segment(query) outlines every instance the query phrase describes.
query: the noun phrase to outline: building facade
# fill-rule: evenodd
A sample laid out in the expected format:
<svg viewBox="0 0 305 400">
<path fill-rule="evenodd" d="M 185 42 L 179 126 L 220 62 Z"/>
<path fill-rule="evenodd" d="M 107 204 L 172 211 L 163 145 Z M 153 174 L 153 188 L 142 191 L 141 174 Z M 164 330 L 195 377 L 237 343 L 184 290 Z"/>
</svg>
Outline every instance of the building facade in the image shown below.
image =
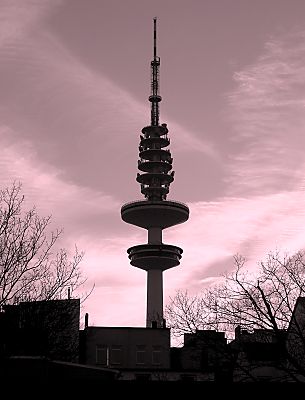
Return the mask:
<svg viewBox="0 0 305 400">
<path fill-rule="evenodd" d="M 80 339 L 80 361 L 86 365 L 97 366 L 105 368 L 113 368 L 120 371 L 120 379 L 133 380 L 150 380 L 153 373 L 161 373 L 170 369 L 170 329 L 166 328 L 115 327 L 92 327 L 88 326 L 81 332 Z"/>
</svg>

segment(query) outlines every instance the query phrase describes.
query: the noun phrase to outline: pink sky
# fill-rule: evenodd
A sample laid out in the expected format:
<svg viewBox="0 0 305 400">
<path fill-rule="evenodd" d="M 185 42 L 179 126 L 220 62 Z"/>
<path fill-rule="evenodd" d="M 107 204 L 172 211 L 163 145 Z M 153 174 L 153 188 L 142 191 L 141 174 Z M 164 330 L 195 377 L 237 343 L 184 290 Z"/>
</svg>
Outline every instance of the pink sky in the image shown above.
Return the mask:
<svg viewBox="0 0 305 400">
<path fill-rule="evenodd" d="M 191 213 L 188 222 L 164 232 L 164 242 L 183 247 L 182 265 L 164 273 L 164 293 L 165 301 L 179 289 L 187 289 L 193 294 L 217 279 L 220 274 L 232 267 L 232 256 L 239 252 L 249 259 L 249 266 L 253 266 L 271 250 L 294 251 L 304 248 L 305 240 L 305 145 L 305 2 L 301 0 L 136 0 L 0 0 L 0 103 L 1 187 L 8 185 L 15 179 L 20 180 L 29 205 L 36 205 L 41 214 L 52 214 L 55 227 L 64 227 L 63 245 L 72 251 L 75 244 L 86 253 L 82 267 L 88 278 L 88 288 L 95 282 L 96 288 L 83 307 L 90 315 L 90 325 L 145 326 L 146 273 L 130 266 L 126 252 L 127 247 L 146 242 L 146 231 L 125 224 L 120 218 L 120 206 L 126 202 L 142 198 L 136 180 L 139 136 L 143 127 L 149 124 L 149 68 L 152 55 L 152 18 L 158 16 L 158 52 L 161 58 L 161 121 L 168 124 L 175 174 L 169 198 L 188 203 Z"/>
</svg>

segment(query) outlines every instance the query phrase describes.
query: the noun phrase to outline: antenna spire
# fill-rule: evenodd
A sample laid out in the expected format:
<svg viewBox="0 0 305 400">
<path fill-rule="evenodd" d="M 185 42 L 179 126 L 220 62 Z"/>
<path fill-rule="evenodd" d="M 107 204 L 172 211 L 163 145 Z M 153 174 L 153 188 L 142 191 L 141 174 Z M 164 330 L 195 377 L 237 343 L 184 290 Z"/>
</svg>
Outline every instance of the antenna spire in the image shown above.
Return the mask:
<svg viewBox="0 0 305 400">
<path fill-rule="evenodd" d="M 149 100 L 151 103 L 151 126 L 159 126 L 159 102 L 163 99 L 159 94 L 159 77 L 160 57 L 157 56 L 157 19 L 158 18 L 154 17 L 153 22 L 154 22 L 153 51 L 153 59 L 151 62 L 151 95 L 149 96 Z"/>
<path fill-rule="evenodd" d="M 156 27 L 157 22 L 157 18 L 156 17 L 153 19 L 154 23 L 154 62 L 156 59 L 156 55 L 157 39 L 157 25 Z"/>
</svg>

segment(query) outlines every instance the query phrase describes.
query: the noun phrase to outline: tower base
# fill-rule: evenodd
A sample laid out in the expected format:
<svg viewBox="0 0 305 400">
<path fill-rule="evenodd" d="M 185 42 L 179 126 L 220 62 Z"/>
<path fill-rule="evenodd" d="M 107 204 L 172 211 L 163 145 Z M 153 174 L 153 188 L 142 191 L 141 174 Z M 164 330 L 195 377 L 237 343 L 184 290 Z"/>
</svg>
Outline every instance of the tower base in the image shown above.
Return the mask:
<svg viewBox="0 0 305 400">
<path fill-rule="evenodd" d="M 147 309 L 146 326 L 147 328 L 156 327 L 160 328 L 163 327 L 163 281 L 162 270 L 158 269 L 151 269 L 147 271 Z"/>
</svg>

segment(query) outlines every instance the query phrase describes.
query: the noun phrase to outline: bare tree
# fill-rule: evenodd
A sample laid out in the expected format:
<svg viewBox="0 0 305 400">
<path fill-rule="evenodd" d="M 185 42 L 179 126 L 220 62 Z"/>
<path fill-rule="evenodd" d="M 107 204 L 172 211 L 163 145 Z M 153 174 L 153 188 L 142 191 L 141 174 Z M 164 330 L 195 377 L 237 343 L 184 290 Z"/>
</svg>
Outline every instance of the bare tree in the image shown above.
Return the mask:
<svg viewBox="0 0 305 400">
<path fill-rule="evenodd" d="M 225 275 L 222 284 L 204 290 L 200 296 L 190 297 L 187 292 L 178 292 L 166 308 L 166 317 L 175 334 L 180 335 L 187 332 L 194 332 L 198 329 L 213 329 L 225 331 L 228 337 L 232 338 L 234 330 L 237 326 L 249 332 L 272 331 L 272 335 L 260 334 L 267 340 L 274 336 L 281 346 L 282 358 L 281 366 L 293 380 L 303 379 L 305 375 L 305 365 L 302 357 L 297 357 L 296 354 L 305 354 L 305 341 L 304 337 L 305 327 L 304 317 L 300 319 L 294 312 L 297 299 L 302 298 L 305 292 L 305 256 L 303 252 L 299 252 L 291 256 L 286 255 L 282 256 L 278 253 L 270 253 L 265 261 L 260 262 L 258 272 L 255 276 L 245 269 L 245 258 L 236 254 L 234 258 L 235 267 L 233 272 Z M 284 340 L 283 332 L 287 333 Z"/>
<path fill-rule="evenodd" d="M 63 230 L 57 230 L 50 233 L 47 232 L 51 221 L 51 216 L 43 217 L 38 215 L 35 207 L 28 210 L 23 210 L 24 202 L 24 197 L 21 193 L 21 184 L 14 183 L 11 187 L 0 190 L 0 307 L 10 304 L 17 304 L 26 301 L 60 299 L 66 297 L 69 288 L 70 295 L 85 282 L 80 270 L 79 265 L 84 255 L 76 247 L 73 257 L 69 259 L 67 251 L 62 248 L 56 251 L 57 242 Z"/>
<path fill-rule="evenodd" d="M 186 291 L 178 290 L 174 298 L 170 298 L 170 302 L 166 306 L 165 312 L 167 321 L 172 329 L 172 334 L 178 338 L 187 333 L 194 333 L 200 329 L 208 329 L 215 328 L 215 320 L 213 311 L 207 307 L 207 301 L 210 291 L 205 291 L 200 295 L 190 296 L 187 290 Z"/>
</svg>

